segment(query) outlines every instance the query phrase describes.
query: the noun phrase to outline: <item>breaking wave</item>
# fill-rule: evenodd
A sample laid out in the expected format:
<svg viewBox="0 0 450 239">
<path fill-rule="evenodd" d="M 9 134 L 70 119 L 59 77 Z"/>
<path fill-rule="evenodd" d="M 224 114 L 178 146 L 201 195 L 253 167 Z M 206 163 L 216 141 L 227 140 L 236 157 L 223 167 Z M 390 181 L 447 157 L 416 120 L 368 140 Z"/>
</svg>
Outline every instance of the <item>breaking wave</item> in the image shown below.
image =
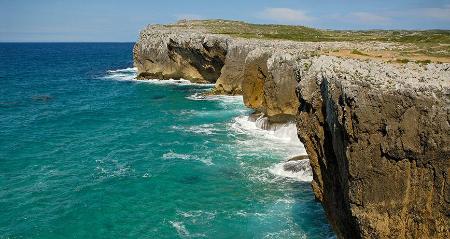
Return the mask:
<svg viewBox="0 0 450 239">
<path fill-rule="evenodd" d="M 294 156 L 302 153 L 305 154 L 304 146 L 299 140 L 297 135 L 297 131 L 295 123 L 291 122 L 280 124 L 273 124 L 269 123 L 268 118 L 263 116 L 253 119 L 252 116 L 237 116 L 231 125 L 231 129 L 239 133 L 249 134 L 259 138 L 263 138 L 290 146 L 289 148 L 295 148 L 295 150 L 291 152 Z"/>
<path fill-rule="evenodd" d="M 243 97 L 241 96 L 218 95 L 208 95 L 201 92 L 198 92 L 185 98 L 188 98 L 186 99 L 198 101 L 200 100 L 217 101 L 221 101 L 225 103 L 240 104 L 242 104 L 243 100 Z"/>
<path fill-rule="evenodd" d="M 200 125 L 187 127 L 179 126 L 173 126 L 170 128 L 177 130 L 179 130 L 195 134 L 199 134 L 212 135 L 216 133 L 217 129 L 214 124 L 202 124 Z"/>
<path fill-rule="evenodd" d="M 267 168 L 268 172 L 277 177 L 288 178 L 300 181 L 312 181 L 312 174 L 308 159 L 300 161 L 287 161 L 292 157 L 300 155 L 306 155 L 305 149 L 302 143 L 298 140 L 296 125 L 292 122 L 281 124 L 274 124 L 269 122 L 268 118 L 262 115 L 258 116 L 253 116 L 242 115 L 235 118 L 228 128 L 236 134 L 246 134 L 252 138 L 244 142 L 237 142 L 246 147 L 252 147 L 262 149 L 269 149 L 282 152 L 284 156 L 283 161 Z M 106 75 L 101 78 L 106 79 L 122 81 L 133 81 L 138 83 L 165 84 L 185 86 L 186 85 L 199 85 L 211 87 L 215 84 L 203 84 L 193 83 L 184 79 L 177 79 L 161 80 L 155 79 L 141 80 L 137 80 L 137 68 L 129 68 L 108 70 Z M 243 100 L 241 96 L 213 95 L 204 94 L 203 90 L 185 98 L 196 101 L 218 101 L 226 105 L 242 105 Z M 186 132 L 197 133 L 209 135 L 215 134 L 216 130 L 212 124 L 205 124 L 191 127 L 174 126 L 174 130 L 182 130 Z M 179 154 L 170 152 L 163 155 L 163 159 L 170 159 L 193 160 L 200 161 L 208 165 L 213 165 L 211 158 L 204 159 L 191 155 Z"/>
<path fill-rule="evenodd" d="M 274 124 L 269 122 L 268 118 L 262 115 L 257 116 L 253 115 L 241 115 L 234 118 L 232 122 L 227 126 L 230 133 L 247 135 L 250 138 L 236 143 L 242 148 L 260 150 L 267 150 L 268 149 L 279 152 L 283 156 L 282 161 L 265 169 L 276 178 L 287 178 L 298 181 L 312 181 L 312 172 L 308 159 L 289 161 L 293 157 L 301 155 L 306 155 L 306 151 L 303 145 L 298 138 L 296 124 L 293 122 Z M 227 105 L 238 104 L 242 105 L 242 96 L 209 95 L 199 92 L 185 98 L 192 100 L 220 101 Z M 210 125 L 203 125 L 195 128 L 183 129 L 186 131 L 194 131 L 209 134 L 214 134 L 214 128 L 201 126 L 212 126 Z M 256 174 L 250 176 L 258 180 L 267 180 L 266 175 L 262 174 Z"/>
<path fill-rule="evenodd" d="M 156 84 L 167 85 L 165 84 L 174 85 L 180 85 L 184 86 L 189 85 L 197 85 L 206 86 L 210 87 L 215 85 L 213 84 L 193 83 L 188 80 L 184 79 L 170 79 L 166 80 L 154 79 L 149 79 L 137 80 L 137 68 L 133 67 L 133 68 L 129 67 L 131 68 L 118 69 L 114 70 L 109 70 L 107 71 L 105 76 L 101 77 L 103 79 L 115 80 L 120 81 L 133 81 L 139 83 L 145 83 Z"/>
<path fill-rule="evenodd" d="M 305 181 L 307 182 L 312 181 L 312 173 L 311 168 L 309 164 L 309 160 L 307 159 L 303 159 L 305 160 L 291 161 L 283 162 L 276 164 L 268 169 L 271 174 L 282 177 L 291 178 L 300 181 Z"/>
<path fill-rule="evenodd" d="M 133 67 L 131 67 L 127 68 L 114 70 L 109 70 L 106 72 L 111 73 L 134 73 L 134 75 L 137 71 L 137 68 Z"/>
<path fill-rule="evenodd" d="M 237 116 L 230 125 L 231 130 L 238 134 L 245 134 L 251 137 L 253 140 L 241 142 L 246 147 L 253 147 L 266 150 L 268 149 L 280 152 L 284 157 L 283 161 L 267 168 L 268 172 L 277 177 L 287 178 L 299 181 L 312 181 L 312 171 L 308 159 L 289 161 L 293 157 L 301 155 L 306 155 L 306 151 L 303 145 L 298 138 L 296 125 L 292 122 L 281 124 L 276 124 L 270 123 L 267 117 L 261 116 L 257 117 L 253 116 Z"/>
</svg>

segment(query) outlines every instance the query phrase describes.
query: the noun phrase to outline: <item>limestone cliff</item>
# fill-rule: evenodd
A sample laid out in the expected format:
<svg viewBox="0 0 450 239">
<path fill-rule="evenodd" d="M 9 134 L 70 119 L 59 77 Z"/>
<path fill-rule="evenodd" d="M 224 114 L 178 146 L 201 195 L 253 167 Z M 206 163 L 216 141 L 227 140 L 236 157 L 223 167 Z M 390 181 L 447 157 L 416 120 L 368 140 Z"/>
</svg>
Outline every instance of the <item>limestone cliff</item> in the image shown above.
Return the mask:
<svg viewBox="0 0 450 239">
<path fill-rule="evenodd" d="M 449 113 L 450 109 L 449 88 L 450 70 L 449 65 L 429 65 L 425 67 L 411 64 L 402 67 L 376 62 L 364 62 L 326 57 L 319 57 L 308 60 L 310 67 L 302 72 L 298 88 L 301 105 L 297 120 L 298 133 L 306 147 L 314 173 L 314 180 L 312 184 L 316 197 L 323 203 L 329 218 L 339 236 L 347 238 L 449 238 L 449 198 L 450 138 Z"/>
<path fill-rule="evenodd" d="M 159 79 L 182 78 L 195 82 L 209 83 L 214 82 L 219 78 L 221 70 L 223 66 L 227 52 L 227 42 L 224 38 L 208 34 L 204 35 L 196 32 L 189 34 L 178 35 L 176 31 L 166 30 L 153 30 L 151 28 L 146 31 L 142 31 L 140 40 L 136 44 L 134 48 L 134 62 L 139 71 L 139 78 L 155 78 Z"/>
<path fill-rule="evenodd" d="M 398 46 L 390 43 L 304 42 L 246 39 L 214 34 L 205 29 L 191 27 L 188 23 L 166 26 L 149 26 L 141 32 L 141 36 L 134 48 L 134 60 L 140 79 L 151 78 L 182 78 L 197 82 L 215 82 L 215 92 L 223 94 L 242 94 L 245 105 L 268 116 L 272 123 L 296 119 L 299 139 L 304 143 L 309 155 L 314 177 L 312 184 L 316 197 L 323 205 L 331 224 L 339 237 L 346 238 L 450 238 L 450 192 L 449 188 L 450 148 L 450 64 L 398 64 L 377 60 L 350 59 L 323 55 L 324 50 L 333 52 L 337 49 L 390 49 Z"/>
</svg>

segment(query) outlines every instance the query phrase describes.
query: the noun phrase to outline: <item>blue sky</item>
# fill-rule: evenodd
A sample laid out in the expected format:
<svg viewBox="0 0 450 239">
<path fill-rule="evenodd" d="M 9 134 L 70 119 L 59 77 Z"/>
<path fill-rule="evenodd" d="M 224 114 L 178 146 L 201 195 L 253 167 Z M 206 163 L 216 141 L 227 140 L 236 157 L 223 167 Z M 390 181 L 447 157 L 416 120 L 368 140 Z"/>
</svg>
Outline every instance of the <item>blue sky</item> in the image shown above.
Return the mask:
<svg viewBox="0 0 450 239">
<path fill-rule="evenodd" d="M 148 24 L 159 23 L 171 23 L 183 18 L 194 19 L 208 19 L 215 18 L 241 20 L 254 23 L 269 23 L 303 25 L 320 28 L 335 29 L 450 29 L 450 0 L 315 0 L 311 1 L 293 0 L 253 0 L 249 1 L 239 0 L 214 1 L 210 0 L 193 0 L 189 1 L 175 0 L 157 1 L 131 0 L 125 1 L 107 0 L 0 0 L 0 41 L 72 41 L 136 41 L 139 30 Z"/>
</svg>

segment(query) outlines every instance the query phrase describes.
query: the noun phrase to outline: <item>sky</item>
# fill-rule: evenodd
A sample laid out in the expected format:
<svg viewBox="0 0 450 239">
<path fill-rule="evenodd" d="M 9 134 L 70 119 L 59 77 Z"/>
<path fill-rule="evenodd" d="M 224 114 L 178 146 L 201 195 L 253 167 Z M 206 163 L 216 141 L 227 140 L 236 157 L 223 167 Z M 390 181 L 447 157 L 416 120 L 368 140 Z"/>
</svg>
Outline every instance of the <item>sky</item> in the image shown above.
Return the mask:
<svg viewBox="0 0 450 239">
<path fill-rule="evenodd" d="M 163 1 L 137 0 L 120 1 L 116 0 L 0 0 L 0 42 L 136 42 L 140 30 L 149 24 L 163 24 L 172 23 L 182 19 L 223 19 L 240 20 L 253 23 L 265 23 L 301 25 L 325 29 L 450 29 L 450 0 L 304 0 L 222 0 L 218 1 L 210 0 L 167 0 Z"/>
</svg>

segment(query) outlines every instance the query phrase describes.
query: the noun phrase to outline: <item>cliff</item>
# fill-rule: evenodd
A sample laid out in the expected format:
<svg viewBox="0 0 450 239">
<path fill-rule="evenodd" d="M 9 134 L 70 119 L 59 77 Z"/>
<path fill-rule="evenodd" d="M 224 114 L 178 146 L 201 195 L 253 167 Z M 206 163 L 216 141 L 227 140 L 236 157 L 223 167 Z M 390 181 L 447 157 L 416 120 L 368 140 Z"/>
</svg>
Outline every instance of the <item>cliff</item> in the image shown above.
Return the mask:
<svg viewBox="0 0 450 239">
<path fill-rule="evenodd" d="M 139 79 L 154 78 L 162 79 L 182 78 L 197 82 L 215 82 L 215 94 L 242 94 L 245 105 L 266 115 L 272 123 L 296 120 L 299 137 L 306 147 L 313 171 L 312 186 L 316 197 L 324 207 L 328 218 L 338 236 L 344 238 L 450 238 L 450 192 L 449 188 L 450 150 L 450 63 L 429 63 L 437 59 L 434 55 L 425 64 L 418 61 L 405 64 L 383 56 L 371 57 L 386 51 L 399 52 L 410 46 L 396 42 L 330 41 L 309 42 L 243 38 L 234 34 L 218 34 L 217 29 L 195 21 L 164 26 L 160 25 L 150 26 L 143 30 L 134 48 L 134 61 L 139 73 Z M 220 21 L 219 25 L 244 27 L 245 23 Z"/>
</svg>

